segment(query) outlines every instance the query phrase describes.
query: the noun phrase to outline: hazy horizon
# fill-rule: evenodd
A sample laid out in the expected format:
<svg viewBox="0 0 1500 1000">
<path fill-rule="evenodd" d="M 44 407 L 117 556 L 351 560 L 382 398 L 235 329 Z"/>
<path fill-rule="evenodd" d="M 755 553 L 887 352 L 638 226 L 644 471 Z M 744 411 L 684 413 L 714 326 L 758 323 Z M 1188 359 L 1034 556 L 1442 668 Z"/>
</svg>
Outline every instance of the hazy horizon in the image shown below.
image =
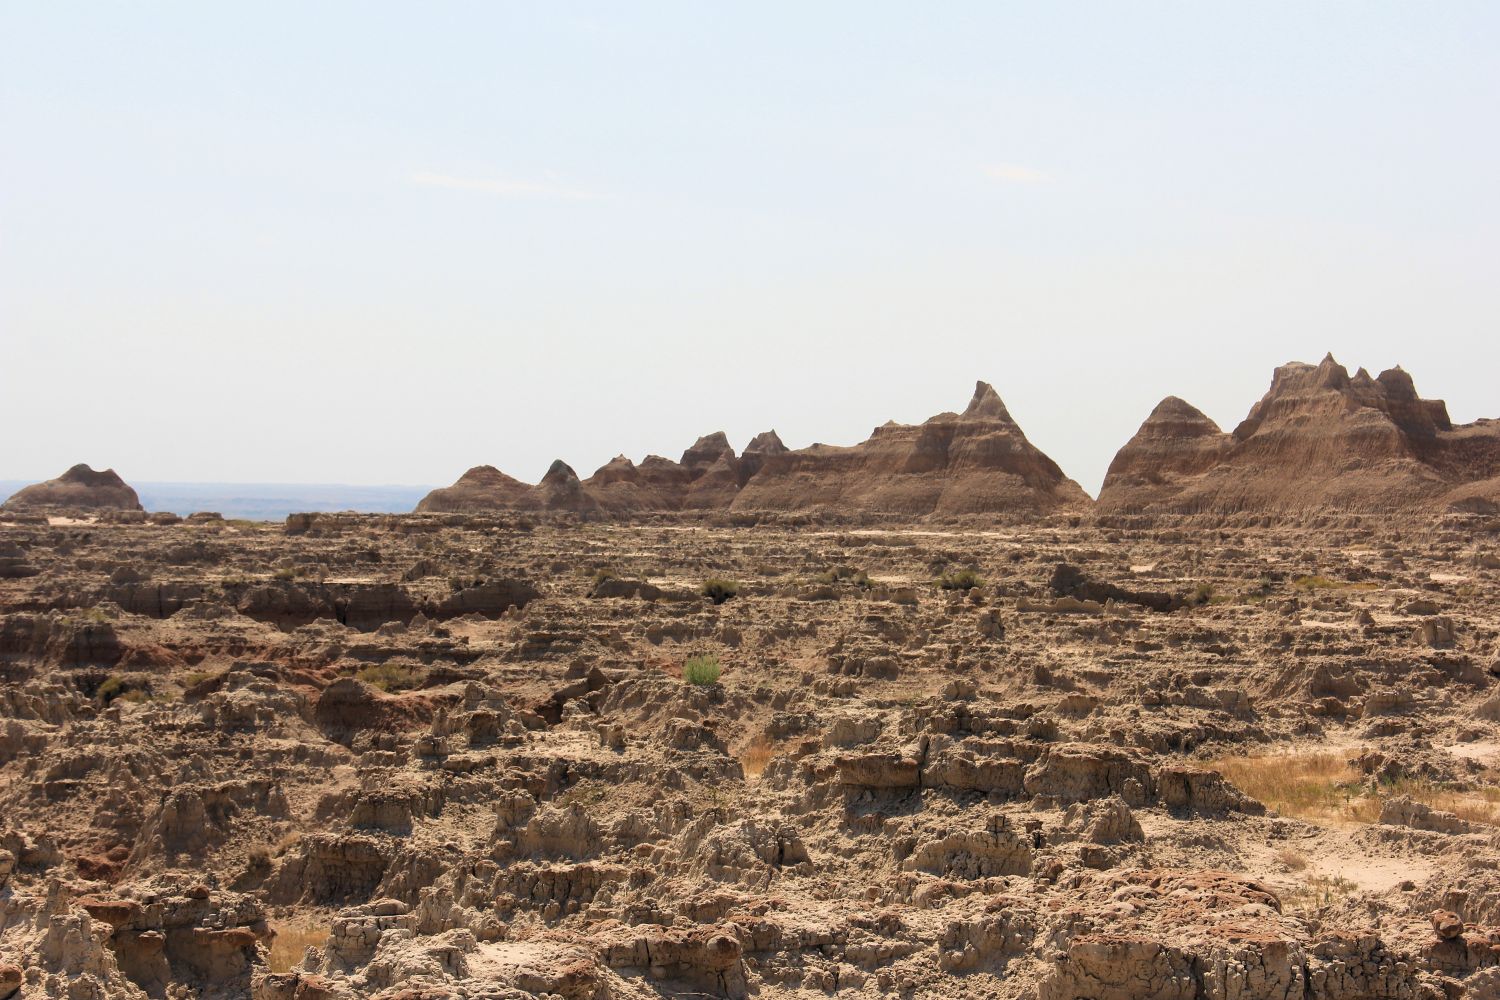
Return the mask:
<svg viewBox="0 0 1500 1000">
<path fill-rule="evenodd" d="M 149 493 L 165 490 L 190 494 L 200 488 L 230 489 L 237 487 L 250 488 L 259 491 L 273 490 L 284 487 L 291 491 L 316 489 L 326 491 L 345 490 L 352 496 L 356 495 L 361 491 L 384 490 L 393 494 L 414 491 L 425 491 L 449 485 L 464 472 L 477 465 L 495 465 L 495 462 L 479 461 L 456 471 L 449 480 L 430 483 L 400 483 L 378 482 L 374 483 L 289 481 L 251 481 L 235 480 L 215 481 L 193 480 L 136 480 L 121 472 L 122 477 L 131 485 L 138 489 L 144 502 Z M 0 504 L 15 490 L 31 483 L 54 478 L 66 469 L 60 469 L 54 472 L 30 478 L 18 477 L 0 478 Z M 1097 497 L 1099 485 L 1104 475 L 1104 470 L 1099 470 L 1096 483 L 1093 478 L 1078 475 L 1064 465 L 1062 469 L 1065 475 L 1080 483 L 1091 497 Z M 644 454 L 626 456 L 639 463 L 648 454 L 660 455 L 676 461 L 680 455 L 693 441 L 683 441 L 682 447 L 678 449 L 662 449 Z M 1247 415 L 1251 404 L 1256 400 L 1251 400 L 1240 415 L 1228 422 L 1216 421 L 1224 432 L 1232 431 L 1242 418 Z M 799 447 L 816 443 L 845 446 L 857 444 L 866 439 L 862 437 L 856 441 L 834 441 L 824 440 L 810 441 L 792 447 Z M 586 478 L 596 471 L 598 467 L 582 468 L 575 466 L 564 456 L 557 456 L 574 468 L 581 477 Z M 754 434 L 750 434 L 739 440 L 730 435 L 730 443 L 736 452 L 740 452 Z M 342 508 L 326 506 L 288 507 L 287 511 L 320 509 L 333 510 Z M 1467 423 L 1487 416 L 1482 414 L 1477 417 L 1465 419 L 1454 417 L 1455 423 Z M 113 468 L 106 464 L 84 462 L 97 469 Z M 949 411 L 962 411 L 963 405 L 959 404 L 943 408 Z M 540 473 L 532 479 L 516 476 L 526 482 L 536 483 L 541 477 Z M 175 510 L 174 506 L 163 506 L 154 508 L 147 504 L 147 509 Z M 1022 427 L 1023 432 L 1028 431 L 1025 425 L 1013 411 L 1012 415 Z M 1451 417 L 1454 413 L 1454 409 L 1451 401 L 1446 401 Z M 1352 374 L 1360 365 L 1346 365 Z M 1383 368 L 1370 370 L 1370 375 L 1378 375 Z M 512 470 L 499 466 L 503 472 L 514 475 Z M 927 415 L 932 416 L 945 411 L 941 409 Z M 1122 438 L 1118 445 L 1123 445 L 1127 439 Z M 364 509 L 357 505 L 350 509 Z M 1314 364 L 1322 358 L 1307 363 Z M 1142 414 L 1141 419 L 1144 420 L 1147 414 Z M 1418 382 L 1418 391 L 1423 389 Z M 203 506 L 193 509 L 208 509 Z M 1268 375 L 1267 382 L 1268 387 L 1270 379 Z M 970 397 L 965 396 L 964 403 Z M 1189 404 L 1194 402 L 1188 398 Z M 1500 418 L 1500 412 L 1495 415 Z M 1427 398 L 1434 398 L 1427 394 Z M 1130 433 L 1134 433 L 1134 427 Z"/>
<path fill-rule="evenodd" d="M 724 429 L 736 448 L 773 426 L 789 446 L 857 443 L 888 418 L 909 424 L 964 405 L 976 379 L 992 382 L 1029 438 L 1093 495 L 1112 456 L 1162 397 L 1177 394 L 1230 430 L 1265 391 L 1275 365 L 1333 354 L 1351 369 L 1402 366 L 1461 423 L 1499 414 L 1500 261 L 1500 137 L 1488 126 L 1500 104 L 1500 9 L 1490 5 L 948 5 L 931 11 L 878 3 L 735 7 L 334 3 L 236 8 L 172 2 L 149 6 L 7 5 L 0 17 L 0 336 L 9 362 L 0 368 L 0 476 L 34 482 L 84 461 L 142 483 L 445 485 L 481 463 L 534 483 L 556 457 L 586 476 L 617 454 L 677 456 L 702 433 Z"/>
</svg>

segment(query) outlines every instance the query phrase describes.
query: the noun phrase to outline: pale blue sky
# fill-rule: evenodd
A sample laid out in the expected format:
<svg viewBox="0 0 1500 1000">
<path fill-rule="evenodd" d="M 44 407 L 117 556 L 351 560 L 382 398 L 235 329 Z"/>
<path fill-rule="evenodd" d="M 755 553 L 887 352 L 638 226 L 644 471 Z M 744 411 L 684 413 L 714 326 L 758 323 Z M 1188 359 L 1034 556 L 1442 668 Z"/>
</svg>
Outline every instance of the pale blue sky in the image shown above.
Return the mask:
<svg viewBox="0 0 1500 1000">
<path fill-rule="evenodd" d="M 44 477 L 84 460 L 141 480 L 447 482 L 479 462 L 534 480 L 559 456 L 586 475 L 613 455 L 677 454 L 700 433 L 723 428 L 736 446 L 771 426 L 791 445 L 857 442 L 888 417 L 909 422 L 964 405 L 977 377 L 993 382 L 1031 438 L 1092 492 L 1114 452 L 1164 394 L 1181 395 L 1230 428 L 1266 388 L 1274 364 L 1333 352 L 1351 368 L 1401 363 L 1459 419 L 1500 415 L 1500 6 L 1486 3 L 650 3 L 0 3 L 0 478 Z"/>
</svg>

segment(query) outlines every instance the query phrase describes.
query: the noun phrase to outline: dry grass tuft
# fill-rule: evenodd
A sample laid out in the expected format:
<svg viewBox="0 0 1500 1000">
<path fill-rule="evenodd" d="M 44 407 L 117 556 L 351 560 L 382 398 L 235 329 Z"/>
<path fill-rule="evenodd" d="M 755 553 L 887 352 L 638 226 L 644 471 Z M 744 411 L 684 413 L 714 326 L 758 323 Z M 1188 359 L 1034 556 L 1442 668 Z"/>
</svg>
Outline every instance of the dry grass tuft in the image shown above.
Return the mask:
<svg viewBox="0 0 1500 1000">
<path fill-rule="evenodd" d="M 1470 790 L 1445 788 L 1426 781 L 1414 779 L 1404 779 L 1388 785 L 1382 785 L 1379 793 L 1382 798 L 1391 798 L 1404 795 L 1431 808 L 1452 813 L 1467 821 L 1500 826 L 1500 787 L 1486 787 Z"/>
<path fill-rule="evenodd" d="M 369 664 L 360 668 L 356 675 L 359 680 L 388 693 L 392 693 L 419 688 L 426 678 L 426 671 L 399 663 L 384 662 L 376 664 Z"/>
<path fill-rule="evenodd" d="M 774 747 L 771 742 L 766 736 L 762 735 L 753 740 L 740 755 L 740 760 L 746 780 L 757 780 L 765 770 L 774 755 Z"/>
<path fill-rule="evenodd" d="M 1303 879 L 1296 889 L 1282 894 L 1281 899 L 1285 911 L 1293 913 L 1313 911 L 1341 900 L 1355 892 L 1357 888 L 1356 884 L 1342 877 L 1317 875 Z"/>
<path fill-rule="evenodd" d="M 1378 589 L 1378 584 L 1372 581 L 1349 581 L 1335 580 L 1319 575 L 1304 575 L 1293 580 L 1293 587 L 1300 591 L 1337 590 L 1354 590 L 1365 591 Z"/>
<path fill-rule="evenodd" d="M 300 963 L 308 947 L 323 947 L 329 935 L 329 928 L 325 925 L 320 926 L 290 923 L 275 928 L 276 932 L 269 950 L 268 961 L 269 970 L 276 973 L 287 972 Z"/>
<path fill-rule="evenodd" d="M 1434 809 L 1450 812 L 1468 821 L 1500 826 L 1500 787 L 1486 786 L 1471 790 L 1447 788 L 1420 779 L 1404 779 L 1371 787 L 1343 755 L 1327 753 L 1222 758 L 1211 765 L 1241 790 L 1285 816 L 1313 821 L 1367 823 L 1378 823 L 1383 802 L 1403 795 Z"/>
<path fill-rule="evenodd" d="M 1351 803 L 1364 793 L 1359 784 L 1363 778 L 1340 754 L 1314 753 L 1301 755 L 1236 756 L 1218 760 L 1211 766 L 1244 792 L 1285 816 L 1307 819 L 1350 819 Z"/>
<path fill-rule="evenodd" d="M 1291 847 L 1282 847 L 1276 854 L 1277 858 L 1290 871 L 1299 872 L 1305 870 L 1308 866 L 1308 860 L 1304 854 Z"/>
</svg>

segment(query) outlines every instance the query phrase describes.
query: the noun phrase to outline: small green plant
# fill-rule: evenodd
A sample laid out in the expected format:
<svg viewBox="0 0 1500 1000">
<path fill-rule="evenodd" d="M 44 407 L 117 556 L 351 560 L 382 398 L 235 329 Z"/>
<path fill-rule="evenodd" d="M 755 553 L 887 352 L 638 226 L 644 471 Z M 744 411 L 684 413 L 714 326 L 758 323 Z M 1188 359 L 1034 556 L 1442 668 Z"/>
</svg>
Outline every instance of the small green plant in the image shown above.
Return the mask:
<svg viewBox="0 0 1500 1000">
<path fill-rule="evenodd" d="M 388 693 L 418 688 L 426 677 L 422 671 L 397 663 L 386 662 L 377 664 L 370 664 L 360 668 L 356 675 L 357 679 Z"/>
<path fill-rule="evenodd" d="M 946 573 L 938 579 L 938 585 L 945 590 L 968 590 L 980 586 L 983 581 L 973 569 L 964 569 L 954 572 Z"/>
<path fill-rule="evenodd" d="M 96 689 L 95 694 L 102 704 L 107 705 L 126 694 L 128 687 L 128 682 L 122 677 L 118 675 L 110 675 Z"/>
<path fill-rule="evenodd" d="M 682 672 L 684 681 L 689 684 L 700 686 L 706 686 L 716 684 L 719 680 L 721 673 L 721 667 L 717 657 L 712 655 L 691 656 L 685 663 Z"/>
<path fill-rule="evenodd" d="M 1205 582 L 1199 582 L 1188 599 L 1188 604 L 1195 607 L 1209 604 L 1215 596 L 1215 588 L 1213 584 Z"/>
<path fill-rule="evenodd" d="M 715 605 L 720 605 L 737 595 L 740 587 L 738 582 L 716 577 L 706 580 L 700 589 L 700 595 L 711 599 Z"/>
</svg>

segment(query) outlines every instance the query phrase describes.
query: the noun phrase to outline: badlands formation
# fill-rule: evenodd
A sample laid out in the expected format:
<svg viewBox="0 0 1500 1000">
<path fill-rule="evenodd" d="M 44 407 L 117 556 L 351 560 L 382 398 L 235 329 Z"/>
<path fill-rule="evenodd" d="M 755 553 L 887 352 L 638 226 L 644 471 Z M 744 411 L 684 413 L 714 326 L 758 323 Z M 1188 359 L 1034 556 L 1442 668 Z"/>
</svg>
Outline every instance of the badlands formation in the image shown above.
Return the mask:
<svg viewBox="0 0 1500 1000">
<path fill-rule="evenodd" d="M 1097 504 L 1030 443 L 985 384 L 963 413 L 879 428 L 863 445 L 789 450 L 770 432 L 736 455 L 722 435 L 705 436 L 680 459 L 615 460 L 585 480 L 560 461 L 534 487 L 480 466 L 406 516 L 304 514 L 273 524 L 143 513 L 115 476 L 81 468 L 16 496 L 0 512 L 0 999 L 475 1000 L 859 996 L 1223 1000 L 1500 998 L 1500 424 L 1457 426 L 1400 371 L 1352 376 L 1331 360 L 1279 368 L 1267 394 L 1229 434 L 1182 400 L 1166 399 L 1118 454 Z"/>
<path fill-rule="evenodd" d="M 677 511 L 868 513 L 912 517 L 979 514 L 1019 518 L 1066 509 L 1084 510 L 1090 503 L 1087 494 L 1027 439 L 991 386 L 981 381 L 963 413 L 942 413 L 917 426 L 886 423 L 860 446 L 840 447 L 817 444 L 795 451 L 787 449 L 774 430 L 757 435 L 738 457 L 722 431 L 702 437 L 677 462 L 651 455 L 638 466 L 621 455 L 581 482 L 566 462 L 555 462 L 539 484 L 531 487 L 487 465 L 469 470 L 450 488 L 435 490 L 420 502 L 417 512 L 564 511 L 594 517 Z"/>
</svg>

